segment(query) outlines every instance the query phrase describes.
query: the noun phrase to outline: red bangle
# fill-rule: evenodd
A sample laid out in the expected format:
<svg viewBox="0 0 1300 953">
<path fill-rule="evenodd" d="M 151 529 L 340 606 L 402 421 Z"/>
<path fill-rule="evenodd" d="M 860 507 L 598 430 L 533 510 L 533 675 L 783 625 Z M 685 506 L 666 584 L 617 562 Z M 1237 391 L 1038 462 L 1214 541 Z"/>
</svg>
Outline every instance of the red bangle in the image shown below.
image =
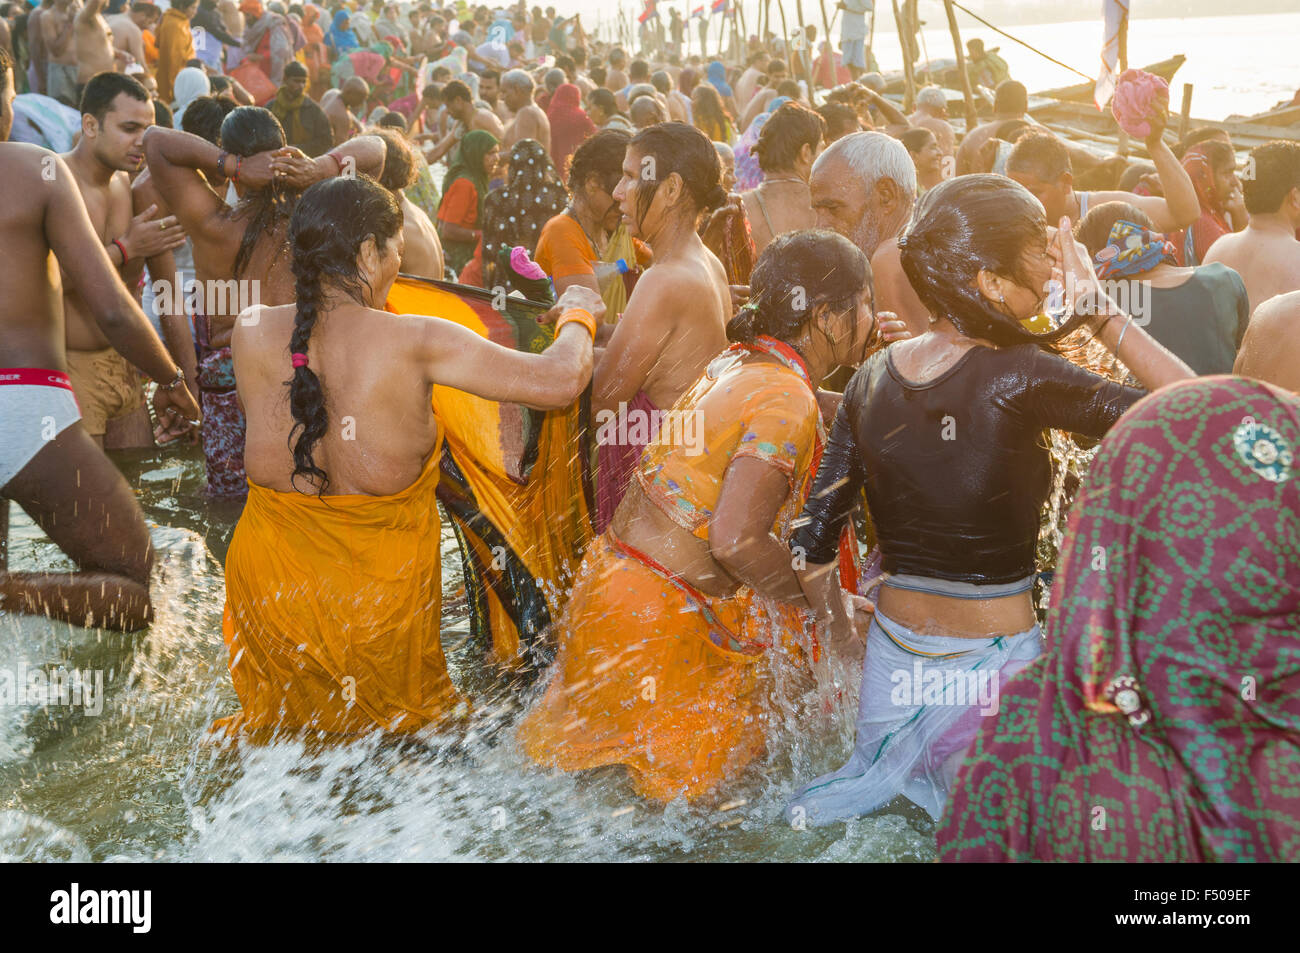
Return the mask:
<svg viewBox="0 0 1300 953">
<path fill-rule="evenodd" d="M 118 239 L 111 239 L 112 243 L 117 247 L 122 256 L 122 265 L 124 266 L 129 262 L 129 257 L 126 252 L 123 243 Z"/>
<path fill-rule="evenodd" d="M 344 170 L 344 164 L 339 155 L 335 152 L 329 152 L 328 156 L 334 160 L 338 169 L 337 175 L 342 175 Z"/>
<path fill-rule="evenodd" d="M 234 182 L 238 184 L 243 156 L 240 155 L 236 155 L 236 164 L 234 172 L 230 179 Z"/>
</svg>

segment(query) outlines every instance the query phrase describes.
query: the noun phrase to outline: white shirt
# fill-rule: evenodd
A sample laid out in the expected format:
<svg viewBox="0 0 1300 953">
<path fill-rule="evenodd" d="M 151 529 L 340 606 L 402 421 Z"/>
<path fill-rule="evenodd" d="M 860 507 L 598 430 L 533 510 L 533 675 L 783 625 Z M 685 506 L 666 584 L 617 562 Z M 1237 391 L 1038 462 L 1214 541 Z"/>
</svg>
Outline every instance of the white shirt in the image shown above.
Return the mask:
<svg viewBox="0 0 1300 953">
<path fill-rule="evenodd" d="M 841 27 L 841 40 L 865 40 L 867 33 L 865 13 L 873 11 L 874 5 L 873 0 L 842 0 L 845 8 L 843 20 Z"/>
</svg>

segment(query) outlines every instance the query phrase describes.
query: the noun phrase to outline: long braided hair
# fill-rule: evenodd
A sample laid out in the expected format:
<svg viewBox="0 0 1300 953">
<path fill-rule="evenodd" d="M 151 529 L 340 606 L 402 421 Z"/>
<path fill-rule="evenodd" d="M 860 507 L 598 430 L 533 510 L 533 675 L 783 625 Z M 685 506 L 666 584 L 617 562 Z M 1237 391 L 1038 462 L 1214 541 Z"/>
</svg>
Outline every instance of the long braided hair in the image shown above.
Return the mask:
<svg viewBox="0 0 1300 953">
<path fill-rule="evenodd" d="M 403 214 L 393 195 L 368 176 L 330 178 L 305 190 L 293 213 L 289 229 L 297 311 L 289 348 L 292 354 L 306 354 L 313 329 L 319 317 L 326 283 L 362 303 L 365 283 L 360 274 L 357 261 L 362 244 L 371 237 L 381 250 L 403 227 Z M 321 496 L 328 485 L 328 475 L 314 460 L 311 452 L 327 431 L 328 421 L 324 392 L 318 375 L 305 364 L 294 368 L 289 386 L 289 405 L 295 423 L 288 437 L 295 464 L 291 483 L 304 476 Z"/>
<path fill-rule="evenodd" d="M 272 182 L 264 188 L 246 192 L 240 203 L 239 209 L 248 209 L 251 213 L 234 260 L 234 278 L 242 277 L 259 237 L 273 235 L 276 229 L 289 219 L 300 196 L 300 192 Z M 232 154 L 245 157 L 280 148 L 286 145 L 284 133 L 278 119 L 267 109 L 251 106 L 241 106 L 230 111 L 221 124 L 220 142 L 223 149 Z"/>
</svg>

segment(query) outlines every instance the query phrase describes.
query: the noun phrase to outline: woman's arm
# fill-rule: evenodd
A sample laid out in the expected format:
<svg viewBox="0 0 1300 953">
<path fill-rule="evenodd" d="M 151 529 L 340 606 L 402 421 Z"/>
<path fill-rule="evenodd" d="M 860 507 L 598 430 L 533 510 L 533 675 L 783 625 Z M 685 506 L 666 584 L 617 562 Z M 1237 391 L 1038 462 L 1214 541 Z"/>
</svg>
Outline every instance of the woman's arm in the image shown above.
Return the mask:
<svg viewBox="0 0 1300 953">
<path fill-rule="evenodd" d="M 424 319 L 421 351 L 431 382 L 466 391 L 489 400 L 517 403 L 539 410 L 563 409 L 571 405 L 581 394 L 590 379 L 592 364 L 592 340 L 588 330 L 576 322 L 565 324 L 549 347 L 540 354 L 518 351 L 498 345 L 455 323 L 437 318 Z M 565 293 L 552 311 L 560 314 L 573 309 L 587 310 L 599 322 L 605 312 L 600 296 L 582 288 L 572 288 Z"/>
<path fill-rule="evenodd" d="M 709 544 L 714 559 L 735 579 L 765 595 L 804 607 L 808 605 L 795 574 L 795 561 L 789 548 L 771 532 L 781 507 L 791 492 L 789 475 L 770 463 L 754 457 L 740 457 L 732 460 L 724 476 L 722 490 L 709 526 Z"/>
<path fill-rule="evenodd" d="M 593 374 L 592 411 L 615 410 L 622 404 L 629 403 L 643 387 L 673 328 L 673 321 L 664 321 L 662 316 L 670 316 L 691 308 L 691 302 L 683 301 L 671 282 L 651 269 L 639 280 Z"/>
</svg>

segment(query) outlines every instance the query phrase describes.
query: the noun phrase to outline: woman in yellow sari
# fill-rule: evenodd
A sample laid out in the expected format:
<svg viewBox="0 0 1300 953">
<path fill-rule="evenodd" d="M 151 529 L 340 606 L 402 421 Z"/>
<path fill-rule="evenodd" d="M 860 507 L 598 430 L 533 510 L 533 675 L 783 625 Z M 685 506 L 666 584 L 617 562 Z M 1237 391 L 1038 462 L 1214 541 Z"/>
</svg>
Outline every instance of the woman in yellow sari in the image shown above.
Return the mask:
<svg viewBox="0 0 1300 953">
<path fill-rule="evenodd" d="M 872 312 L 868 262 L 856 246 L 834 233 L 810 230 L 784 235 L 770 245 L 754 270 L 751 302 L 727 326 L 733 345 L 711 361 L 702 377 L 661 420 L 609 529 L 589 547 L 560 627 L 560 653 L 547 692 L 521 723 L 519 737 L 526 754 L 542 765 L 574 770 L 623 763 L 641 794 L 663 801 L 706 794 L 764 751 L 764 685 L 771 650 L 803 634 L 806 608 L 786 541 L 817 465 L 825 434 L 815 383 L 839 365 L 857 365 L 880 335 Z M 888 320 L 881 326 L 892 339 L 902 325 Z"/>
<path fill-rule="evenodd" d="M 539 355 L 505 348 L 447 320 L 383 310 L 403 253 L 402 212 L 390 193 L 366 176 L 321 181 L 302 194 L 289 225 L 297 303 L 246 311 L 235 325 L 232 348 L 238 395 L 248 420 L 245 460 L 249 484 L 248 500 L 231 542 L 226 565 L 227 600 L 223 626 L 232 676 L 243 710 L 215 726 L 230 731 L 348 736 L 381 729 L 405 734 L 443 720 L 459 706 L 440 647 L 440 532 L 435 498 L 443 433 L 430 401 L 435 383 L 540 409 L 568 407 L 590 379 L 595 321 L 603 310 L 597 294 L 573 288 L 561 299 L 555 341 Z"/>
</svg>

